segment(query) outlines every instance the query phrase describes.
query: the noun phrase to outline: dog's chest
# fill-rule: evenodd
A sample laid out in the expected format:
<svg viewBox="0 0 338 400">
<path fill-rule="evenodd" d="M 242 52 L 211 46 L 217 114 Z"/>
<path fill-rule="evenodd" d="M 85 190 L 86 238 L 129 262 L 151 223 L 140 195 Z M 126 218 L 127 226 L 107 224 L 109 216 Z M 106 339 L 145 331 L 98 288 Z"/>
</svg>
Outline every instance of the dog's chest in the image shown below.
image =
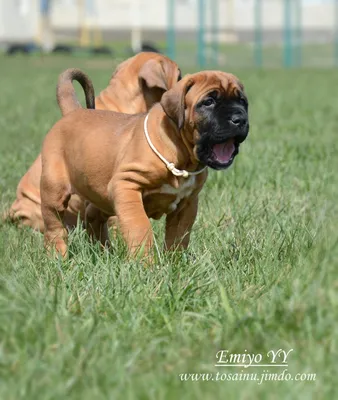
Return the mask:
<svg viewBox="0 0 338 400">
<path fill-rule="evenodd" d="M 175 196 L 175 200 L 171 203 L 170 202 L 169 209 L 171 211 L 175 211 L 180 201 L 187 197 L 189 197 L 192 193 L 195 187 L 195 180 L 196 180 L 194 176 L 192 176 L 185 180 L 178 188 L 174 188 L 174 187 L 168 184 L 164 184 L 160 189 L 160 193 L 162 194 L 173 195 Z"/>
<path fill-rule="evenodd" d="M 145 209 L 149 217 L 158 218 L 163 214 L 167 214 L 176 210 L 180 202 L 191 195 L 194 190 L 196 186 L 196 180 L 195 175 L 181 181 L 181 182 L 177 188 L 169 184 L 164 184 L 158 188 L 149 191 L 145 193 L 144 200 Z"/>
</svg>

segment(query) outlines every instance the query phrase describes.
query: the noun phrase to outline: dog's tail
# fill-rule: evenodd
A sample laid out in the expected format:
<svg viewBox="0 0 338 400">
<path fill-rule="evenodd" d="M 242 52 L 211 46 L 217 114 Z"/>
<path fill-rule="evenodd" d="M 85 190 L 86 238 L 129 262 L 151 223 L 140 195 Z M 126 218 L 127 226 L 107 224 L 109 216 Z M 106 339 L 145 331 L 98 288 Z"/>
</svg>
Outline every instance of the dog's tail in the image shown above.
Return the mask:
<svg viewBox="0 0 338 400">
<path fill-rule="evenodd" d="M 57 88 L 57 101 L 60 108 L 63 116 L 79 108 L 82 108 L 76 96 L 75 90 L 73 85 L 73 81 L 75 80 L 80 83 L 85 93 L 86 105 L 88 109 L 95 109 L 95 94 L 93 85 L 89 77 L 79 69 L 68 69 L 60 74 L 58 81 Z"/>
</svg>

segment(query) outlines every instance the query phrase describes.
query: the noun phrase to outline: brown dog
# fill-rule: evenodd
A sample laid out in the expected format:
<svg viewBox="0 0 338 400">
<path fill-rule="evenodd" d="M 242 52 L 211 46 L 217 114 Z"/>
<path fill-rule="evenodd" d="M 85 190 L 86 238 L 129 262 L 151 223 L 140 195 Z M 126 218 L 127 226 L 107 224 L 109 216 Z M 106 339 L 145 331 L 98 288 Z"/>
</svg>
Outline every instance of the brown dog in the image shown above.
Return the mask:
<svg viewBox="0 0 338 400">
<path fill-rule="evenodd" d="M 67 255 L 67 232 L 62 221 L 69 199 L 76 192 L 91 203 L 92 214 L 100 217 L 99 223 L 95 226 L 97 237 L 103 232 L 104 216 L 117 215 L 123 237 L 132 253 L 142 245 L 149 251 L 153 241 L 149 218 L 157 219 L 166 214 L 166 227 L 165 244 L 168 249 L 179 245 L 187 248 L 191 230 L 197 213 L 198 195 L 207 177 L 206 167 L 224 169 L 230 166 L 238 152 L 240 143 L 244 141 L 249 131 L 247 101 L 241 84 L 234 75 L 218 71 L 205 71 L 185 77 L 162 96 L 161 102 L 152 107 L 148 114 L 129 115 L 104 111 L 80 109 L 69 114 L 56 123 L 45 138 L 42 151 L 42 169 L 41 187 L 42 213 L 45 225 L 45 244 L 48 249 L 53 245 L 60 254 Z M 109 240 L 104 234 L 101 241 Z"/>
<path fill-rule="evenodd" d="M 109 86 L 99 94 L 95 100 L 95 105 L 97 109 L 109 110 L 132 114 L 148 111 L 154 103 L 159 102 L 164 92 L 169 89 L 182 77 L 177 64 L 161 54 L 147 52 L 139 54 L 125 61 L 118 66 L 110 81 Z M 41 211 L 40 186 L 41 170 L 41 156 L 40 154 L 18 184 L 16 198 L 5 218 L 43 232 L 44 226 Z M 72 70 L 61 76 L 57 90 L 58 101 L 63 115 L 81 107 L 76 98 L 72 81 L 77 80 L 81 83 L 87 96 L 86 100 L 88 108 L 94 108 L 92 104 L 88 103 L 90 96 L 87 78 L 82 79 L 82 73 Z M 68 227 L 76 225 L 78 212 L 83 213 L 83 203 L 78 196 L 72 196 L 65 217 L 65 222 Z"/>
</svg>

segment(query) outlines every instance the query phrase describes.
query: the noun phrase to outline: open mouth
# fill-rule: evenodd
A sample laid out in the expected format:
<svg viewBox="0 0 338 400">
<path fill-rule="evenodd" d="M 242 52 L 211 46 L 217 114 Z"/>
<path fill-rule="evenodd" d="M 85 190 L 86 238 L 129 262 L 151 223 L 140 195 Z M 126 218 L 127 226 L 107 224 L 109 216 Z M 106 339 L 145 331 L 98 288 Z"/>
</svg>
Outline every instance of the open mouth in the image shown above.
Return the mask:
<svg viewBox="0 0 338 400">
<path fill-rule="evenodd" d="M 238 152 L 239 145 L 235 142 L 234 138 L 230 138 L 224 142 L 215 144 L 211 148 L 211 153 L 209 157 L 211 164 L 215 167 L 219 169 L 224 169 L 230 166 Z"/>
</svg>

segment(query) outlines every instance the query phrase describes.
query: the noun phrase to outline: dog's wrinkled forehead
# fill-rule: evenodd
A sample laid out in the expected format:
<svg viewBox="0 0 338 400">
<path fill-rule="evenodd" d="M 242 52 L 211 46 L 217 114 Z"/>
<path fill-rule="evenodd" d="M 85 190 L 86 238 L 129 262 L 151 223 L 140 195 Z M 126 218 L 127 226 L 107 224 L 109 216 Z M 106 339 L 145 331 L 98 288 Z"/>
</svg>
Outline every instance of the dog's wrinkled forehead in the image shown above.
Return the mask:
<svg viewBox="0 0 338 400">
<path fill-rule="evenodd" d="M 195 74 L 190 76 L 193 82 L 193 83 L 187 93 L 186 97 L 186 101 L 189 102 L 189 100 L 196 102 L 204 96 L 211 92 L 216 91 L 228 97 L 237 97 L 245 91 L 243 86 L 236 76 L 232 74 L 219 71 L 204 71 L 204 72 Z"/>
</svg>

